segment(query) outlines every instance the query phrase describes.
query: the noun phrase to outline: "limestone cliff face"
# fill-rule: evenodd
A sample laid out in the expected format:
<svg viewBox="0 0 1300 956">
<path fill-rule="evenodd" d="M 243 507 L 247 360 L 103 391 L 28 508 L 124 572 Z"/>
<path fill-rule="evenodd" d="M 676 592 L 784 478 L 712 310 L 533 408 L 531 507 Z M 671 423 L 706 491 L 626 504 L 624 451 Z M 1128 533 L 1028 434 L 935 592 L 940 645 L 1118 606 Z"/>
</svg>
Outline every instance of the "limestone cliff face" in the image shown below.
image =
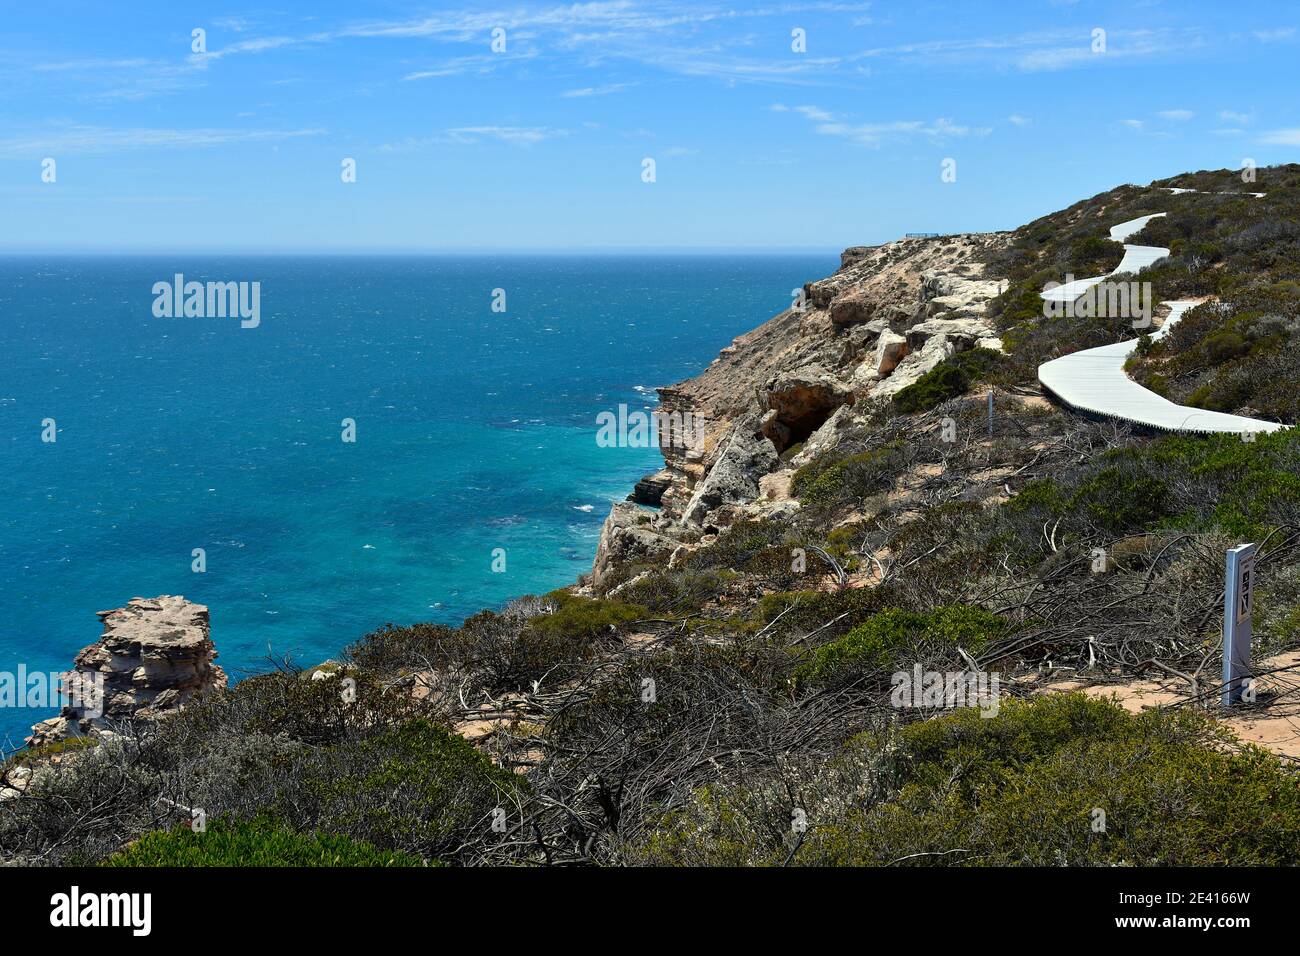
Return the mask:
<svg viewBox="0 0 1300 956">
<path fill-rule="evenodd" d="M 1006 288 L 1005 280 L 986 274 L 986 258 L 1009 242 L 1010 232 L 901 240 L 874 247 L 853 247 L 842 253 L 841 266 L 833 275 L 804 285 L 803 301 L 736 339 L 698 376 L 658 390 L 663 413 L 695 416 L 705 422 L 704 440 L 687 448 L 660 437 L 666 468 L 642 480 L 632 500 L 661 506 L 658 515 L 617 506 L 604 528 L 594 578 L 607 580 L 618 565 L 671 553 L 674 541 L 692 547 L 739 518 L 763 516 L 797 507 L 788 494 L 788 473 L 818 450 L 831 448 L 858 411 L 888 399 L 954 353 L 976 347 L 1001 349 L 1001 342 L 985 315 L 988 302 Z"/>
<path fill-rule="evenodd" d="M 104 626 L 101 638 L 78 653 L 70 680 L 85 693 L 84 699 L 64 708 L 60 715 L 35 725 L 28 744 L 33 746 L 110 727 L 115 720 L 155 718 L 176 711 L 193 698 L 227 686 L 227 676 L 215 662 L 217 653 L 209 635 L 209 609 L 179 596 L 164 595 L 151 599 L 133 598 L 124 607 L 97 613 Z M 102 687 L 102 697 L 91 690 Z"/>
</svg>

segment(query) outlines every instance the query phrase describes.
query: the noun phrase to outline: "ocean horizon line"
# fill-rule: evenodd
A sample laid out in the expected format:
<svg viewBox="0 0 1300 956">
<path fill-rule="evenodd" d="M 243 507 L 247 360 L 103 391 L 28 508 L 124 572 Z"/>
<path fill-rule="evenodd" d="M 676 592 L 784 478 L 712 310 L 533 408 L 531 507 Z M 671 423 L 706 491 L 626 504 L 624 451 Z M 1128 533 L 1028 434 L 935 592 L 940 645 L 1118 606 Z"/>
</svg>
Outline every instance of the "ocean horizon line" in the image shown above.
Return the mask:
<svg viewBox="0 0 1300 956">
<path fill-rule="evenodd" d="M 845 247 L 677 247 L 523 248 L 501 249 L 482 248 L 414 250 L 408 249 L 366 249 L 362 250 L 318 249 L 283 250 L 213 249 L 122 250 L 118 249 L 36 249 L 14 250 L 0 248 L 0 259 L 31 259 L 51 256 L 108 259 L 175 257 L 182 256 L 224 256 L 248 258 L 446 258 L 494 256 L 543 258 L 653 256 L 741 256 L 838 255 Z"/>
</svg>

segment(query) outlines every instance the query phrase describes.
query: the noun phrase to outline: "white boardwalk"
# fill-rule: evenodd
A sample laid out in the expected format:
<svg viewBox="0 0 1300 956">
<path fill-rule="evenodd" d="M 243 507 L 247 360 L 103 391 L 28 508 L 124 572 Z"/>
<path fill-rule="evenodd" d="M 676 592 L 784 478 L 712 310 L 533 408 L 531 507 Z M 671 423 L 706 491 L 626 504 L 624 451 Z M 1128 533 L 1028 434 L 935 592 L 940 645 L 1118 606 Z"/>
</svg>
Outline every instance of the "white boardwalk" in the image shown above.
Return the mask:
<svg viewBox="0 0 1300 956">
<path fill-rule="evenodd" d="M 1044 299 L 1055 302 L 1071 302 L 1111 276 L 1123 273 L 1135 273 L 1170 255 L 1167 248 L 1131 245 L 1125 245 L 1123 258 L 1117 267 L 1105 276 L 1074 280 L 1042 293 Z M 1159 213 L 1128 221 L 1110 228 L 1110 239 L 1121 242 L 1140 231 L 1152 219 L 1167 215 Z"/>
<path fill-rule="evenodd" d="M 1040 384 L 1060 401 L 1078 410 L 1166 431 L 1210 433 L 1272 432 L 1286 427 L 1281 424 L 1178 405 L 1150 391 L 1128 378 L 1123 366 L 1137 345 L 1137 338 L 1104 346 L 1083 350 L 1040 365 L 1038 372 Z M 1168 248 L 1126 245 L 1122 262 L 1110 275 L 1140 271 L 1169 255 Z M 1045 300 L 1068 303 L 1109 277 L 1105 276 L 1076 280 L 1043 293 Z M 1161 339 L 1198 300 L 1164 302 L 1172 312 L 1151 339 Z M 1166 214 L 1161 213 L 1118 224 L 1110 230 L 1111 239 L 1122 241 L 1140 230 L 1152 219 Z"/>
</svg>

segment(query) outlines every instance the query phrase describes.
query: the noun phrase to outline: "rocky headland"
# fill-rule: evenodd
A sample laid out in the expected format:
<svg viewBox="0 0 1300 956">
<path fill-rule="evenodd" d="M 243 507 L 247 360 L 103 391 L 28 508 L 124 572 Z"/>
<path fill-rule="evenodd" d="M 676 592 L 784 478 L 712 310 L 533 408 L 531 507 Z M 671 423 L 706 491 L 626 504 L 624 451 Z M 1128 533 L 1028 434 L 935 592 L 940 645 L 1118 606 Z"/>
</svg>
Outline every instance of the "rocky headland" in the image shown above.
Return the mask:
<svg viewBox="0 0 1300 956">
<path fill-rule="evenodd" d="M 1008 280 L 991 271 L 989 263 L 1011 243 L 1012 232 L 903 239 L 873 247 L 852 247 L 842 252 L 840 269 L 831 276 L 805 284 L 801 301 L 725 347 L 707 369 L 694 378 L 658 389 L 662 413 L 692 414 L 707 423 L 703 442 L 688 447 L 675 445 L 661 432 L 665 468 L 641 479 L 628 502 L 615 503 L 604 525 L 589 585 L 599 589 L 620 564 L 662 559 L 675 563 L 690 550 L 710 543 L 735 520 L 768 518 L 798 509 L 789 484 L 796 470 L 831 449 L 873 403 L 887 401 L 953 355 L 976 348 L 1002 351 L 1002 341 L 988 313 L 989 303 L 1007 290 Z M 635 505 L 659 505 L 657 515 Z"/>
<path fill-rule="evenodd" d="M 36 724 L 27 746 L 38 746 L 95 732 L 104 732 L 122 721 L 155 719 L 173 713 L 192 700 L 227 686 L 227 676 L 216 662 L 217 651 L 210 637 L 209 608 L 171 594 L 150 598 L 132 598 L 124 607 L 96 612 L 104 627 L 100 638 L 77 653 L 69 679 L 81 688 L 103 688 L 100 701 L 80 701 L 64 708 L 59 715 Z"/>
<path fill-rule="evenodd" d="M 72 708 L 35 728 L 31 749 L 3 766 L 0 862 L 101 861 L 168 825 L 175 844 L 188 845 L 186 807 L 238 828 L 273 810 L 292 833 L 331 833 L 373 849 L 468 865 L 1080 865 L 1294 863 L 1300 851 L 1296 759 L 1296 621 L 1300 619 L 1300 433 L 1290 428 L 1243 443 L 1235 437 L 1158 436 L 1054 406 L 1039 388 L 1038 367 L 1064 355 L 1137 337 L 1129 316 L 1045 316 L 1043 283 L 1116 269 L 1124 250 L 1103 237 L 1114 222 L 1148 221 L 1134 242 L 1171 251 L 1143 271 L 1162 298 L 1198 299 L 1171 335 L 1135 344 L 1134 375 L 1187 403 L 1299 422 L 1293 337 L 1300 334 L 1300 167 L 1269 168 L 1267 198 L 1240 194 L 1235 171 L 1186 174 L 1145 187 L 1119 186 L 1007 233 L 918 237 L 845 251 L 834 275 L 807 284 L 795 305 L 730 343 L 700 375 L 659 390 L 661 414 L 705 423 L 703 436 L 660 431 L 664 467 L 645 477 L 606 517 L 591 572 L 574 585 L 475 614 L 459 625 L 388 625 L 356 638 L 328 667 L 274 670 L 225 690 L 203 607 L 167 595 L 103 613 L 104 636 L 77 656 L 77 672 L 105 682 L 103 714 Z M 1217 710 L 1225 547 L 1259 540 L 1254 620 L 1255 702 Z M 1113 807 L 1124 838 L 1101 838 L 1080 808 Z M 1168 806 L 1232 807 L 1231 815 L 1167 813 Z M 149 733 L 114 732 L 143 720 Z"/>
</svg>

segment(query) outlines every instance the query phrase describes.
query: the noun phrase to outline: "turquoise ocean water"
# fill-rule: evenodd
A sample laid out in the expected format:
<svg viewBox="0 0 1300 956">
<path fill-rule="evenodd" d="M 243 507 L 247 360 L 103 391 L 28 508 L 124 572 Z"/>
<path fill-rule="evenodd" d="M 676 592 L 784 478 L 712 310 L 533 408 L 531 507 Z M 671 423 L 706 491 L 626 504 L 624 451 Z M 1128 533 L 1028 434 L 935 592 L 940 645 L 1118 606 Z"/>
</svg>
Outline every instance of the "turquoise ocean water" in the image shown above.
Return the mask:
<svg viewBox="0 0 1300 956">
<path fill-rule="evenodd" d="M 653 388 L 697 373 L 732 339 L 789 305 L 793 287 L 834 270 L 837 255 L 774 256 L 266 258 L 170 257 L 0 258 L 0 671 L 63 670 L 100 629 L 93 612 L 169 592 L 209 605 L 220 661 L 235 680 L 266 669 L 268 653 L 314 664 L 383 623 L 458 622 L 476 610 L 566 584 L 588 569 L 607 507 L 662 461 L 655 449 L 597 447 L 596 416 L 601 411 L 652 406 Z M 152 286 L 178 272 L 188 279 L 261 282 L 261 325 L 249 330 L 230 318 L 154 318 Z M 48 711 L 0 707 L 0 741 L 10 748 Z M 493 548 L 506 549 L 506 573 L 491 571 Z M 356 420 L 356 443 L 341 441 L 343 418 Z M 207 572 L 190 570 L 195 547 L 206 550 Z M 41 441 L 45 419 L 57 422 L 57 442 Z M 506 312 L 491 311 L 493 289 L 505 290 Z"/>
</svg>

